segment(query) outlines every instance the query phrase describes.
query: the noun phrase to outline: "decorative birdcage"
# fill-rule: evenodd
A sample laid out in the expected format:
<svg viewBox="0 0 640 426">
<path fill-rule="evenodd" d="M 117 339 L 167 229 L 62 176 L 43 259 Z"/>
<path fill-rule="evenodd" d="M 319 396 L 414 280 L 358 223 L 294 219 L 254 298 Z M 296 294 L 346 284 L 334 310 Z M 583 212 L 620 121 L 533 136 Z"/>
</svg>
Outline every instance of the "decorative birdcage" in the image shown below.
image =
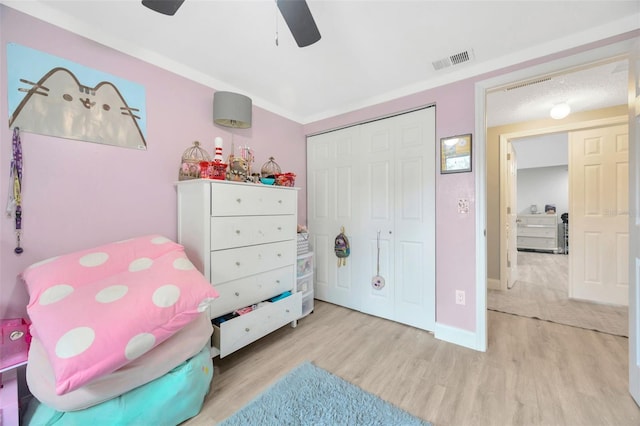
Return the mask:
<svg viewBox="0 0 640 426">
<path fill-rule="evenodd" d="M 275 176 L 281 173 L 281 169 L 279 165 L 274 161 L 274 157 L 269 157 L 269 161 L 263 164 L 261 168 L 261 176 L 264 177 L 271 177 L 275 178 Z"/>
<path fill-rule="evenodd" d="M 207 162 L 212 161 L 209 155 L 205 150 L 200 147 L 200 143 L 198 141 L 194 141 L 193 145 L 183 152 L 179 176 L 179 180 L 186 180 L 199 178 L 201 175 L 200 162 L 206 161 Z"/>
</svg>

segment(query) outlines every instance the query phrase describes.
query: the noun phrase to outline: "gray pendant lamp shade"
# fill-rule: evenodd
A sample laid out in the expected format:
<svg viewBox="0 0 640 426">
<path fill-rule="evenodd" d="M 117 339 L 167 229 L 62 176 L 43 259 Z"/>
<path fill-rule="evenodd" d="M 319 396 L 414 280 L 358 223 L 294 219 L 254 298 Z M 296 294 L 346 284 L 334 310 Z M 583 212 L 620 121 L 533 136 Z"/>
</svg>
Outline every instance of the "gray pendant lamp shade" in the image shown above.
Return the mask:
<svg viewBox="0 0 640 426">
<path fill-rule="evenodd" d="M 250 128 L 252 121 L 252 101 L 249 97 L 236 93 L 230 92 L 218 91 L 214 93 L 213 108 L 213 113 L 214 123 L 222 126 L 243 129 Z"/>
</svg>

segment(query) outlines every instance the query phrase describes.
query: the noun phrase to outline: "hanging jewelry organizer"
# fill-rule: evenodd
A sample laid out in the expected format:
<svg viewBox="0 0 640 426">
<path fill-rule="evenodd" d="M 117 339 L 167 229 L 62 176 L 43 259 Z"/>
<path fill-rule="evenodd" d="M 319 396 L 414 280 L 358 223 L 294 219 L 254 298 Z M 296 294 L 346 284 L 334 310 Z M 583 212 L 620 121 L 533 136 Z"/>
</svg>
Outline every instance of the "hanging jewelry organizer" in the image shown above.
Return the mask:
<svg viewBox="0 0 640 426">
<path fill-rule="evenodd" d="M 22 171 L 23 173 L 22 150 L 19 127 L 15 127 L 13 131 L 12 148 L 12 157 L 10 169 L 10 173 L 8 198 L 6 211 L 9 215 L 14 217 L 15 222 L 16 244 L 14 251 L 17 254 L 21 254 L 25 250 L 21 247 L 22 219 Z"/>
</svg>

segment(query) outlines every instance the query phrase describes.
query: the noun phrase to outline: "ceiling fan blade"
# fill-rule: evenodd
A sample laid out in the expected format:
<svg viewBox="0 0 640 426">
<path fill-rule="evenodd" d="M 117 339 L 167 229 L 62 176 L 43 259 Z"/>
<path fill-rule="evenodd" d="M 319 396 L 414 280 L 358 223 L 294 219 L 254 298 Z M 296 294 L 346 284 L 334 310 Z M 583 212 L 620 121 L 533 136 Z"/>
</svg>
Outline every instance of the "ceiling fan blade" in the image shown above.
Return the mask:
<svg viewBox="0 0 640 426">
<path fill-rule="evenodd" d="M 303 47 L 310 45 L 320 40 L 321 36 L 308 6 L 305 0 L 276 0 L 277 5 L 298 46 Z"/>
<path fill-rule="evenodd" d="M 142 4 L 147 7 L 157 12 L 167 15 L 173 16 L 177 11 L 184 1 L 185 0 L 142 0 Z"/>
</svg>

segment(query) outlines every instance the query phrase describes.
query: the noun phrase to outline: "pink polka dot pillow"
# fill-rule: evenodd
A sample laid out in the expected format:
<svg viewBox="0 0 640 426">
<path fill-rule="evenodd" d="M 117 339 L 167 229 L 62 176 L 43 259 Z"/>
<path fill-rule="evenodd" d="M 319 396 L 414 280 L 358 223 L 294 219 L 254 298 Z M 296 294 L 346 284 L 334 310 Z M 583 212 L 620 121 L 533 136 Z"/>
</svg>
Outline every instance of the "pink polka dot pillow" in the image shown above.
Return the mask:
<svg viewBox="0 0 640 426">
<path fill-rule="evenodd" d="M 30 266 L 22 273 L 30 298 L 27 310 L 32 322 L 32 332 L 44 346 L 56 377 L 56 393 L 60 395 L 76 389 L 91 380 L 118 369 L 159 344 L 196 318 L 198 314 L 208 309 L 210 302 L 219 295 L 214 288 L 187 258 L 181 245 L 159 235 L 152 235 L 114 243 L 45 260 Z"/>
</svg>

